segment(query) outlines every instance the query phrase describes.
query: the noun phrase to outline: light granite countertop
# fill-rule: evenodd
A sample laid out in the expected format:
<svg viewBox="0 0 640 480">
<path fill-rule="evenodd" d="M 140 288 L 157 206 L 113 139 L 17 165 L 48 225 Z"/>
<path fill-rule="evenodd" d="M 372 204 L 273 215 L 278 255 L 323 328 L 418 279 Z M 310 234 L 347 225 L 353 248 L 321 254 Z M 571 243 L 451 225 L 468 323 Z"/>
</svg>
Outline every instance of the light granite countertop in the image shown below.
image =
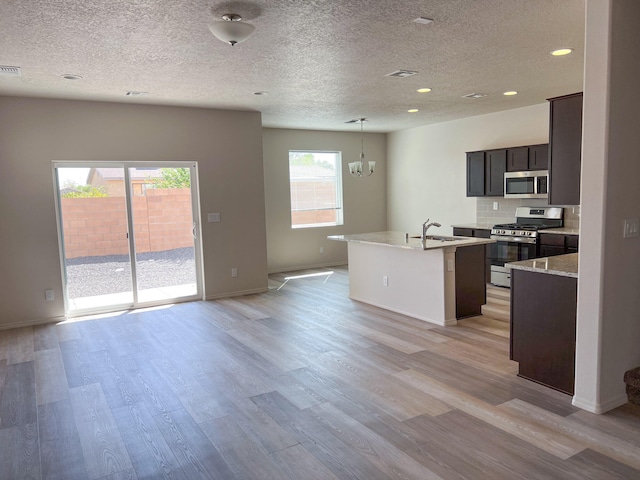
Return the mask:
<svg viewBox="0 0 640 480">
<path fill-rule="evenodd" d="M 448 247 L 461 247 L 493 243 L 496 241 L 484 238 L 458 237 L 447 236 L 447 238 L 455 238 L 455 240 L 448 241 L 434 240 L 429 240 L 423 245 L 419 234 L 413 234 L 409 233 L 409 238 L 405 239 L 406 234 L 404 232 L 389 231 L 344 235 L 334 235 L 326 237 L 331 240 L 362 243 L 399 248 L 421 250 L 426 250 L 443 248 Z M 438 236 L 435 232 L 429 235 Z"/>
<path fill-rule="evenodd" d="M 507 268 L 534 272 L 576 278 L 578 278 L 578 264 L 579 254 L 576 253 L 540 258 L 504 264 Z"/>
<path fill-rule="evenodd" d="M 493 228 L 494 224 L 482 223 L 470 223 L 468 224 L 456 224 L 450 225 L 454 228 L 462 228 L 477 229 L 481 229 L 490 230 Z"/>
<path fill-rule="evenodd" d="M 555 228 L 545 229 L 538 231 L 541 233 L 559 234 L 570 235 L 579 235 L 579 229 L 574 228 L 570 228 L 562 227 L 560 228 Z"/>
</svg>

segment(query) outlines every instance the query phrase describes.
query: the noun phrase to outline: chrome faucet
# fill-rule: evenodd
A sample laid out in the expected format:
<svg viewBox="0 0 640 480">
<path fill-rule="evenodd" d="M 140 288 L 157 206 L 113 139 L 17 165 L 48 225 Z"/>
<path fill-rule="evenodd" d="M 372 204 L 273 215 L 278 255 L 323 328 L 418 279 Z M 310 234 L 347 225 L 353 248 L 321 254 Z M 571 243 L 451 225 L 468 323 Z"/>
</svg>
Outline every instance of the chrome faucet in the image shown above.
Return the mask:
<svg viewBox="0 0 640 480">
<path fill-rule="evenodd" d="M 427 231 L 431 226 L 440 227 L 442 225 L 436 222 L 428 223 L 430 219 L 427 219 L 427 221 L 423 223 L 422 230 L 422 234 L 421 239 L 423 242 L 426 241 L 427 237 Z"/>
</svg>

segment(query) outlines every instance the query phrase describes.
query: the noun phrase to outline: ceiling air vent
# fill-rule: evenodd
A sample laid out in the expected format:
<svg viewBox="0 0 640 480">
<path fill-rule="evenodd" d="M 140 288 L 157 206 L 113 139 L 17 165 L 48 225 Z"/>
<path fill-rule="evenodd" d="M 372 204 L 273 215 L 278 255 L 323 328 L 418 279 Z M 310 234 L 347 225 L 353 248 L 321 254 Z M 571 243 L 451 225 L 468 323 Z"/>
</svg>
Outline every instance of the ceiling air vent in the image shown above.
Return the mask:
<svg viewBox="0 0 640 480">
<path fill-rule="evenodd" d="M 417 71 L 402 70 L 398 70 L 391 73 L 385 75 L 385 76 L 403 78 L 409 77 L 414 75 L 418 73 Z"/>
<path fill-rule="evenodd" d="M 487 96 L 487 94 L 481 93 L 473 93 L 466 95 L 462 96 L 462 98 L 468 98 L 475 99 L 482 98 Z"/>
<path fill-rule="evenodd" d="M 17 77 L 21 76 L 21 72 L 20 67 L 12 66 L 8 66 L 0 65 L 0 76 L 10 76 Z"/>
</svg>

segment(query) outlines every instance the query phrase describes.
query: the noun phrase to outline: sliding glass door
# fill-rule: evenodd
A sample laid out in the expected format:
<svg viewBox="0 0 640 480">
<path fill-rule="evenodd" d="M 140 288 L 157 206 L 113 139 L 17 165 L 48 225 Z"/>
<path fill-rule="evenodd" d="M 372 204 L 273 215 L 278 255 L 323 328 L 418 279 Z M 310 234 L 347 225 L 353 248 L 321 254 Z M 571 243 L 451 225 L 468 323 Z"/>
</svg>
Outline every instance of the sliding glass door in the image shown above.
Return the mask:
<svg viewBox="0 0 640 480">
<path fill-rule="evenodd" d="M 167 164 L 131 163 L 115 163 L 101 164 L 70 162 L 56 162 L 54 166 L 57 190 L 57 202 L 60 231 L 61 257 L 64 279 L 67 315 L 75 315 L 202 298 L 201 259 L 198 236 L 197 172 L 195 164 L 182 162 Z"/>
</svg>

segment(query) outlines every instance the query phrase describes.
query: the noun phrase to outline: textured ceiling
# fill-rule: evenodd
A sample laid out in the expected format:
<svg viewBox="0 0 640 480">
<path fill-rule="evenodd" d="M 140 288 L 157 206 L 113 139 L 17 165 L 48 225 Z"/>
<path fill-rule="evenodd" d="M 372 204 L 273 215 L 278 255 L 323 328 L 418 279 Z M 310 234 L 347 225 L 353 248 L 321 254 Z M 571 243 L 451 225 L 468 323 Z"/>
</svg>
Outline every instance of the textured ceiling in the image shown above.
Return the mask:
<svg viewBox="0 0 640 480">
<path fill-rule="evenodd" d="M 309 0 L 281 0 L 221 2 L 202 0 L 1 0 L 0 5 L 0 65 L 21 66 L 21 77 L 0 76 L 0 95 L 13 95 L 262 111 L 263 126 L 272 127 L 333 130 L 359 130 L 358 125 L 343 123 L 352 118 L 367 117 L 366 130 L 385 132 L 545 102 L 545 98 L 582 91 L 585 0 Z M 206 27 L 225 13 L 237 13 L 256 27 L 253 37 L 234 47 L 217 40 Z M 551 57 L 550 50 L 567 46 L 576 50 L 567 57 Z M 420 72 L 409 78 L 393 78 L 384 75 L 402 69 Z M 435 19 L 432 25 L 419 25 L 412 21 L 419 16 Z M 461 96 L 478 91 L 489 96 L 473 100 Z M 127 91 L 150 92 L 144 97 L 125 97 Z M 73 81 L 62 79 L 62 74 L 78 74 L 84 78 Z M 420 86 L 434 89 L 428 94 L 415 93 Z M 520 93 L 510 98 L 501 93 L 513 89 Z M 419 113 L 407 114 L 408 108 L 419 108 Z M 264 90 L 268 95 L 253 95 Z"/>
</svg>

